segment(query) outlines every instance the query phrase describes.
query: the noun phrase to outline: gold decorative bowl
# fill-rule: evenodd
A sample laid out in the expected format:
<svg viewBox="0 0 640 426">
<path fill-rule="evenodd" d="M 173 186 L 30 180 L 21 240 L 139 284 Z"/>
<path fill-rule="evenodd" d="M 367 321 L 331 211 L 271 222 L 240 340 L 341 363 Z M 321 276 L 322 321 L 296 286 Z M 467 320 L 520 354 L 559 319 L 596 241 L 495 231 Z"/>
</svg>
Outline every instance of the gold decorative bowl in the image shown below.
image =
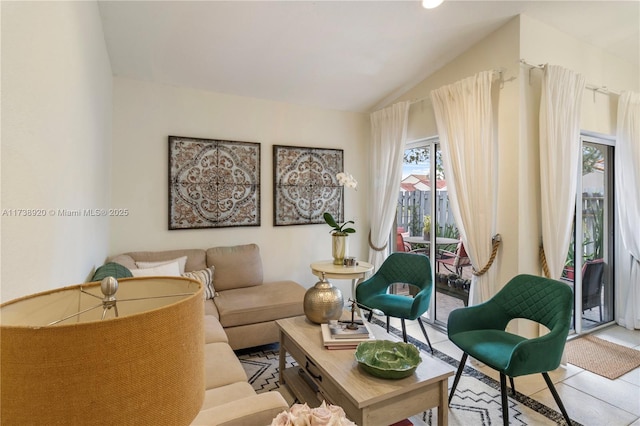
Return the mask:
<svg viewBox="0 0 640 426">
<path fill-rule="evenodd" d="M 377 340 L 373 341 L 361 342 L 357 347 L 355 353 L 355 357 L 362 369 L 366 372 L 374 376 L 386 379 L 399 379 L 407 377 L 414 373 L 415 370 L 422 360 L 419 351 L 414 345 L 402 342 L 394 342 L 386 340 Z"/>
</svg>

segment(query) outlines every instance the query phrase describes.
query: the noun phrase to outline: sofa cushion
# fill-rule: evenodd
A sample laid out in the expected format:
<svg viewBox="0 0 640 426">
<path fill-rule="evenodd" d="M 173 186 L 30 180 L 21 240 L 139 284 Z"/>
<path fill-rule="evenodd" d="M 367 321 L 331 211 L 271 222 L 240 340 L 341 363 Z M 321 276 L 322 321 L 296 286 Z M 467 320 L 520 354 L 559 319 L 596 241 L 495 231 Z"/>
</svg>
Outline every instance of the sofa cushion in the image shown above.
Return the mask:
<svg viewBox="0 0 640 426">
<path fill-rule="evenodd" d="M 152 262 L 171 261 L 183 256 L 187 256 L 187 261 L 185 267 L 185 271 L 191 271 L 204 269 L 208 266 L 206 262 L 206 252 L 201 249 L 181 249 L 179 250 L 157 251 L 145 251 L 131 252 L 111 258 L 110 261 L 117 262 L 130 269 L 136 268 L 135 262 Z M 129 262 L 126 256 L 133 261 Z"/>
<path fill-rule="evenodd" d="M 226 343 L 218 342 L 220 343 L 211 343 L 205 344 L 204 352 L 205 362 L 205 389 L 210 389 L 238 382 L 247 382 L 248 380 L 246 373 L 231 347 Z"/>
<path fill-rule="evenodd" d="M 279 329 L 275 321 L 264 322 L 224 328 L 229 344 L 234 351 L 264 345 L 271 344 L 279 341 Z"/>
<path fill-rule="evenodd" d="M 117 263 L 125 267 L 130 270 L 132 269 L 136 269 L 137 267 L 135 260 L 130 256 L 126 254 L 122 254 L 108 258 L 108 262 Z"/>
<path fill-rule="evenodd" d="M 247 382 L 236 382 L 231 384 L 207 390 L 205 393 L 204 401 L 201 409 L 203 410 L 220 405 L 246 397 L 251 396 L 256 394 L 251 385 Z"/>
<path fill-rule="evenodd" d="M 276 416 L 281 412 L 289 408 L 287 402 L 279 392 L 275 391 L 273 392 L 266 392 L 259 394 L 232 401 L 200 411 L 191 424 L 194 426 L 240 426 L 269 425 Z"/>
<path fill-rule="evenodd" d="M 211 315 L 204 315 L 205 344 L 210 343 L 222 342 L 223 343 L 228 343 L 228 338 L 226 333 L 222 326 L 217 318 Z"/>
<path fill-rule="evenodd" d="M 213 283 L 216 291 L 222 291 L 232 289 L 261 285 L 263 281 L 263 271 L 259 248 L 256 244 L 248 244 L 229 247 L 219 247 L 209 248 L 206 252 L 206 258 L 207 266 L 215 266 L 215 274 Z"/>
<path fill-rule="evenodd" d="M 306 289 L 292 281 L 279 281 L 264 284 L 258 287 L 248 287 L 229 290 L 222 292 L 214 299 L 223 327 L 231 327 L 270 321 L 303 314 L 303 300 Z"/>
<path fill-rule="evenodd" d="M 204 302 L 204 309 L 205 315 L 210 315 L 216 318 L 217 319 L 219 319 L 219 313 L 215 304 L 212 299 L 206 299 Z"/>
</svg>

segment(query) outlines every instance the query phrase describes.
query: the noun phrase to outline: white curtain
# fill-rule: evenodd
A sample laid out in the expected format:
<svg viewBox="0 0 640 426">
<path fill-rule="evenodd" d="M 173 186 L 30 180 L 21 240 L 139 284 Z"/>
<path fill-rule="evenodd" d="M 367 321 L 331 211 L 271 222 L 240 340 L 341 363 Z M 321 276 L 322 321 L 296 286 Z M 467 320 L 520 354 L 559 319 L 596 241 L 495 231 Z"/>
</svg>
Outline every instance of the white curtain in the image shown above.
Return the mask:
<svg viewBox="0 0 640 426">
<path fill-rule="evenodd" d="M 452 212 L 462 240 L 475 270 L 483 268 L 490 258 L 492 250 L 492 238 L 495 234 L 497 201 L 497 153 L 494 108 L 492 104 L 492 91 L 493 71 L 486 71 L 450 85 L 442 87 L 431 92 L 438 132 L 440 139 L 445 176 Z M 487 273 L 479 277 L 473 276 L 469 300 L 470 305 L 488 300 L 492 294 L 490 283 L 494 282 L 495 268 L 490 268 Z"/>
<path fill-rule="evenodd" d="M 579 127 L 582 95 L 585 84 L 584 76 L 558 66 L 548 65 L 544 70 L 540 108 L 539 124 L 540 128 L 540 163 L 541 199 L 542 241 L 550 278 L 560 279 L 565 262 L 570 242 L 575 210 L 576 189 L 579 172 L 581 152 Z"/>
<path fill-rule="evenodd" d="M 640 93 L 623 92 L 619 99 L 618 106 L 617 133 L 615 152 L 615 174 L 616 198 L 621 244 L 617 245 L 622 248 L 616 257 L 620 260 L 617 264 L 616 275 L 618 284 L 616 296 L 617 316 L 617 323 L 629 329 L 640 328 Z"/>
<path fill-rule="evenodd" d="M 370 205 L 371 218 L 369 242 L 370 246 L 369 262 L 373 264 L 376 271 L 388 255 L 389 249 L 389 237 L 396 213 L 397 201 L 402 173 L 404 148 L 407 128 L 408 113 L 410 101 L 403 101 L 371 114 L 371 121 L 372 139 L 370 173 L 371 190 Z"/>
</svg>

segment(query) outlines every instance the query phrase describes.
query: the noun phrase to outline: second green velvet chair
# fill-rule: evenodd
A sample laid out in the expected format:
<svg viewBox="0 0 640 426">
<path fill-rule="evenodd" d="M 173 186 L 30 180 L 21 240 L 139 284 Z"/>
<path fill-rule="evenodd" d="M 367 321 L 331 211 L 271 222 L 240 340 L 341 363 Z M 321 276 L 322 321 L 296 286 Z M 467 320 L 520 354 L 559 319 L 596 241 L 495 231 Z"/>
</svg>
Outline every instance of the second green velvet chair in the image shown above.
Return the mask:
<svg viewBox="0 0 640 426">
<path fill-rule="evenodd" d="M 373 276 L 359 284 L 356 289 L 356 300 L 359 306 L 369 311 L 369 321 L 373 310 L 381 310 L 387 317 L 387 331 L 389 331 L 389 317 L 401 318 L 403 339 L 406 343 L 407 339 L 405 320 L 417 320 L 433 354 L 432 346 L 420 317 L 428 310 L 433 286 L 431 275 L 430 259 L 425 255 L 395 252 L 391 254 L 383 263 Z M 395 294 L 389 294 L 387 289 L 394 284 L 409 284 L 417 289 L 417 294 L 412 298 L 407 296 Z"/>
<path fill-rule="evenodd" d="M 492 298 L 485 303 L 452 311 L 448 319 L 448 335 L 450 340 L 464 352 L 450 392 L 449 403 L 454 393 L 469 355 L 500 373 L 503 420 L 505 426 L 509 424 L 506 382 L 506 377 L 510 377 L 513 389 L 513 377 L 537 373 L 541 373 L 566 421 L 570 425 L 570 419 L 547 372 L 559 367 L 570 326 L 573 303 L 573 292 L 569 286 L 558 281 L 531 275 L 518 275 L 511 280 Z M 551 332 L 542 336 L 529 339 L 505 331 L 509 321 L 517 318 L 525 318 L 546 326 Z"/>
</svg>

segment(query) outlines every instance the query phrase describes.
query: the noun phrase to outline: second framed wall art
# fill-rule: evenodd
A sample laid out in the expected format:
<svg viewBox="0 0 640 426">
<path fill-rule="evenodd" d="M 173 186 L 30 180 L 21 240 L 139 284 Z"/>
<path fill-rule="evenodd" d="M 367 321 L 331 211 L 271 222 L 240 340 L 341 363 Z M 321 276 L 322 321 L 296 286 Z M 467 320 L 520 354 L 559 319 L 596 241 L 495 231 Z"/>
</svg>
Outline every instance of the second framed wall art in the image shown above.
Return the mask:
<svg viewBox="0 0 640 426">
<path fill-rule="evenodd" d="M 328 211 L 339 222 L 343 221 L 344 210 L 343 199 L 343 188 L 337 181 L 336 174 L 343 171 L 343 150 L 274 145 L 273 149 L 274 191 L 274 226 L 324 223 L 323 214 Z"/>
</svg>

